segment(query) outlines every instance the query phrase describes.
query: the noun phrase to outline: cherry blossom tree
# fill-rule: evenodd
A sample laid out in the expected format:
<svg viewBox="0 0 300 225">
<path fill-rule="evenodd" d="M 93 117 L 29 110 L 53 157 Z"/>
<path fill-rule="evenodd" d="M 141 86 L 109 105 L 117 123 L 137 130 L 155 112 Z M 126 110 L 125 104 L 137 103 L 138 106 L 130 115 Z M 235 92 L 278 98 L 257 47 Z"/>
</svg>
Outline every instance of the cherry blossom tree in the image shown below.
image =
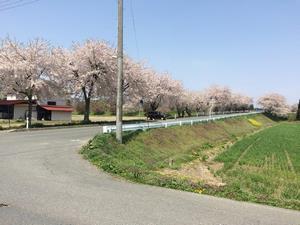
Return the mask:
<svg viewBox="0 0 300 225">
<path fill-rule="evenodd" d="M 3 93 L 4 88 L 3 79 L 1 75 L 1 70 L 0 72 L 0 99 L 3 99 L 4 97 L 4 91 Z"/>
<path fill-rule="evenodd" d="M 193 95 L 195 96 L 194 99 L 195 109 L 198 114 L 203 114 L 203 115 L 207 114 L 210 109 L 211 108 L 213 107 L 211 97 L 206 94 L 208 93 L 202 92 L 197 92 Z"/>
<path fill-rule="evenodd" d="M 51 94 L 50 89 L 56 87 L 54 75 L 50 72 L 53 64 L 53 58 L 50 45 L 46 41 L 39 39 L 32 40 L 27 43 L 21 43 L 8 38 L 2 41 L 0 49 L 0 75 L 3 82 L 4 94 L 12 94 L 28 100 L 28 113 L 29 125 L 31 128 L 33 99 L 42 96 L 48 96 Z"/>
<path fill-rule="evenodd" d="M 163 96 L 167 94 L 166 84 L 163 81 L 162 77 L 157 74 L 154 70 L 150 69 L 146 69 L 144 72 L 145 85 L 146 84 L 145 88 L 141 93 L 141 98 L 143 102 L 145 111 L 153 111 L 157 110 L 157 109 L 161 103 L 163 98 Z"/>
<path fill-rule="evenodd" d="M 130 108 L 139 108 L 140 102 L 142 98 L 142 94 L 147 84 L 147 80 L 144 78 L 145 68 L 144 63 L 135 61 L 127 55 L 124 55 L 124 71 L 123 93 L 124 103 L 125 107 Z M 117 92 L 116 85 L 117 85 L 116 76 L 112 76 L 114 77 L 110 77 L 110 82 L 109 80 L 110 85 L 105 86 L 110 88 L 106 90 L 105 93 L 99 93 L 99 96 L 105 96 L 105 98 L 111 106 L 112 111 L 115 112 L 116 100 L 116 96 Z"/>
<path fill-rule="evenodd" d="M 91 101 L 100 101 L 110 105 L 111 111 L 115 110 L 117 87 L 116 73 L 117 69 L 116 60 L 116 50 L 105 42 L 96 40 L 88 40 L 83 43 L 74 44 L 71 49 L 57 48 L 52 48 L 47 42 L 38 39 L 25 44 L 7 39 L 2 42 L 0 52 L 0 77 L 3 84 L 1 84 L 4 93 L 17 95 L 27 99 L 29 103 L 28 115 L 31 123 L 32 109 L 32 105 L 33 99 L 43 95 L 48 96 L 59 92 L 84 101 L 84 121 L 88 123 L 89 119 Z M 179 116 L 184 116 L 186 112 L 190 116 L 192 112 L 205 113 L 212 110 L 219 112 L 232 111 L 241 111 L 248 110 L 253 102 L 251 98 L 244 95 L 233 93 L 229 88 L 215 85 L 210 87 L 202 92 L 194 92 L 184 89 L 182 82 L 173 79 L 169 73 L 159 73 L 153 69 L 146 66 L 144 63 L 135 61 L 126 54 L 124 57 L 124 82 L 123 80 L 124 102 L 126 107 L 137 108 L 142 102 L 145 111 L 155 111 L 159 108 L 162 110 L 176 110 Z M 274 110 L 266 105 L 266 110 Z M 266 101 L 262 101 L 265 105 Z"/>
<path fill-rule="evenodd" d="M 178 116 L 181 117 L 183 117 L 185 113 L 186 100 L 186 96 L 187 94 L 182 85 L 179 85 L 173 92 L 173 94 L 168 97 L 165 102 L 167 102 L 169 109 L 172 110 L 176 111 Z"/>
<path fill-rule="evenodd" d="M 116 51 L 106 43 L 102 41 L 92 40 L 88 40 L 82 44 L 74 44 L 71 50 L 56 49 L 57 68 L 63 83 L 64 83 L 69 93 L 83 99 L 85 103 L 84 121 L 89 122 L 90 107 L 91 99 L 96 98 L 103 93 L 113 87 L 115 73 L 116 59 Z"/>
<path fill-rule="evenodd" d="M 180 116 L 184 116 L 185 112 L 188 116 L 192 116 L 192 112 L 198 112 L 198 113 L 204 108 L 202 104 L 203 104 L 203 99 L 200 98 L 202 97 L 201 93 L 193 91 L 185 90 L 181 98 L 181 102 L 179 110 L 180 108 L 182 115 Z"/>
<path fill-rule="evenodd" d="M 233 112 L 239 111 L 243 111 L 250 110 L 253 105 L 253 100 L 252 98 L 241 94 L 235 93 L 233 93 L 231 97 L 231 102 L 230 111 L 235 111 Z"/>
<path fill-rule="evenodd" d="M 285 97 L 279 94 L 275 93 L 271 93 L 261 97 L 259 99 L 257 103 L 264 109 L 266 113 L 269 113 L 278 116 L 287 116 L 287 114 L 290 110 L 285 98 Z"/>
<path fill-rule="evenodd" d="M 228 87 L 224 87 L 216 85 L 214 85 L 205 90 L 205 92 L 206 98 L 210 105 L 213 105 L 213 110 L 217 112 L 224 112 L 230 108 L 230 101 L 232 96 L 232 92 L 231 91 Z"/>
<path fill-rule="evenodd" d="M 291 112 L 296 113 L 297 113 L 298 108 L 298 104 L 293 104 L 291 107 Z"/>
<path fill-rule="evenodd" d="M 145 80 L 144 84 L 145 84 L 144 88 L 141 91 L 141 99 L 143 100 L 144 104 L 144 110 L 147 111 L 156 111 L 160 106 L 163 101 L 167 102 L 170 100 L 166 99 L 172 95 L 177 92 L 175 91 L 181 88 L 181 82 L 172 79 L 170 75 L 168 73 L 160 74 L 151 69 L 145 69 L 143 79 Z"/>
</svg>

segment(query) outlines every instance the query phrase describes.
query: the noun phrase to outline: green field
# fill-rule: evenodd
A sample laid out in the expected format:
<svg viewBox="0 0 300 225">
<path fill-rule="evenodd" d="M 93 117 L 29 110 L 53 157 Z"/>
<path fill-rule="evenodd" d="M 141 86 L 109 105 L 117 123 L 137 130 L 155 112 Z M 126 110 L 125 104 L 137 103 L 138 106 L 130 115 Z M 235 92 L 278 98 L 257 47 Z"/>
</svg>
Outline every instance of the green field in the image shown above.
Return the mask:
<svg viewBox="0 0 300 225">
<path fill-rule="evenodd" d="M 212 193 L 223 196 L 241 200 L 245 200 L 269 204 L 289 208 L 300 209 L 300 123 L 283 123 L 245 138 L 239 141 L 226 151 L 219 155 L 215 160 L 219 162 L 223 162 L 224 166 L 221 170 L 217 172 L 223 179 L 227 185 L 223 190 L 218 190 Z"/>
</svg>

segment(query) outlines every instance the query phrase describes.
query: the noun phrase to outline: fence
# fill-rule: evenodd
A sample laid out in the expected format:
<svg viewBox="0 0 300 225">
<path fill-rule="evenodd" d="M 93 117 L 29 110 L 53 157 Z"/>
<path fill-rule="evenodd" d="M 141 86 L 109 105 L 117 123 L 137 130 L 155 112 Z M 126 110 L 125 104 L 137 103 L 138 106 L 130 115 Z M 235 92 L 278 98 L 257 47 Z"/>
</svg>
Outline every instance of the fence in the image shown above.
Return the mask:
<svg viewBox="0 0 300 225">
<path fill-rule="evenodd" d="M 122 129 L 123 127 L 123 131 L 127 131 L 144 130 L 158 128 L 166 128 L 172 126 L 193 125 L 197 123 L 201 123 L 211 121 L 234 117 L 250 115 L 262 113 L 262 111 L 256 111 L 252 112 L 242 113 L 237 113 L 222 115 L 217 115 L 207 116 L 188 118 L 167 121 L 153 122 L 147 122 L 132 124 L 123 124 Z M 116 131 L 116 127 L 115 125 L 111 125 L 109 126 L 103 126 L 103 133 L 111 133 Z"/>
</svg>

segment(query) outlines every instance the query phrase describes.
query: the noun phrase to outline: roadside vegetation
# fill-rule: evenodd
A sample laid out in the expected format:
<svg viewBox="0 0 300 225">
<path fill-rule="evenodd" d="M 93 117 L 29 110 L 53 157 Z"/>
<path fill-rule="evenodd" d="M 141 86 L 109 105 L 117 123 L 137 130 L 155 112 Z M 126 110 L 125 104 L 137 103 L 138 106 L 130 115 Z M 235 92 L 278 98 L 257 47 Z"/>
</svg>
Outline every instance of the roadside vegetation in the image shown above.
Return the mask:
<svg viewBox="0 0 300 225">
<path fill-rule="evenodd" d="M 136 182 L 224 197 L 238 200 L 255 202 L 293 209 L 300 209 L 300 137 L 300 124 L 296 122 L 276 122 L 263 115 L 254 115 L 211 122 L 192 126 L 174 127 L 125 133 L 124 144 L 117 143 L 113 134 L 99 135 L 89 142 L 81 151 L 84 157 L 103 170 Z"/>
</svg>

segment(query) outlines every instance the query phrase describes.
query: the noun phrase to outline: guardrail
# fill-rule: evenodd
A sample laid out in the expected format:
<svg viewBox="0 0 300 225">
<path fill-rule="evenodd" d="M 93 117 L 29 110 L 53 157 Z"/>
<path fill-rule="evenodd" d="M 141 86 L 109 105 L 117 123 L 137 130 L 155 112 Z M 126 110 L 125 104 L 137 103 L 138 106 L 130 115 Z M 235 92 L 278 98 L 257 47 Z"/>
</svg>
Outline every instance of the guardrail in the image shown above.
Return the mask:
<svg viewBox="0 0 300 225">
<path fill-rule="evenodd" d="M 144 130 L 158 128 L 166 128 L 172 126 L 193 125 L 197 123 L 201 123 L 211 121 L 234 117 L 258 114 L 262 113 L 262 111 L 254 111 L 256 112 L 238 113 L 220 115 L 204 116 L 200 117 L 186 118 L 174 120 L 154 122 L 147 122 L 132 124 L 123 124 L 122 129 L 123 127 L 123 131 L 127 131 Z M 116 126 L 114 125 L 110 125 L 108 126 L 103 126 L 103 133 L 112 133 L 116 131 Z"/>
</svg>

